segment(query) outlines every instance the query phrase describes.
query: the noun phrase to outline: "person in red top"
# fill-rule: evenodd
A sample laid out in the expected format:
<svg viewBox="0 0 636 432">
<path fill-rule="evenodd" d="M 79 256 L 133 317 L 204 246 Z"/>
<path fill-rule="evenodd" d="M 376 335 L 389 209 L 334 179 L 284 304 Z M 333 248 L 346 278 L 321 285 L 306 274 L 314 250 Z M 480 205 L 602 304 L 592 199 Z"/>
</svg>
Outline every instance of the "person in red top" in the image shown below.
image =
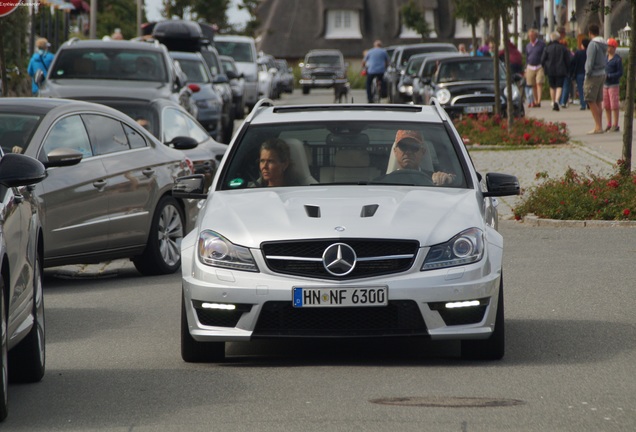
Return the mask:
<svg viewBox="0 0 636 432">
<path fill-rule="evenodd" d="M 523 60 L 521 52 L 517 48 L 513 42 L 508 41 L 509 53 L 510 67 L 512 74 L 519 74 L 523 73 Z M 504 57 L 505 53 L 504 49 L 499 50 L 499 57 L 501 61 L 504 61 Z"/>
</svg>

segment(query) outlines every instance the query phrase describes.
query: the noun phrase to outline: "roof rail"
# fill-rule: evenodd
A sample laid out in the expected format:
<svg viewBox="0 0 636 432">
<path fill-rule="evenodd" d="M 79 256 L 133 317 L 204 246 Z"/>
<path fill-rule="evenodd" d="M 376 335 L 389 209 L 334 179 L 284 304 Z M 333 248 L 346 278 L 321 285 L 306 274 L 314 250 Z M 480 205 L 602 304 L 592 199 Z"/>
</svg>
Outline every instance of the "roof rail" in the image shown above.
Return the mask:
<svg viewBox="0 0 636 432">
<path fill-rule="evenodd" d="M 274 106 L 274 101 L 268 98 L 263 98 L 258 101 L 257 102 L 245 120 L 246 123 L 249 123 L 257 113 L 257 110 L 263 107 Z"/>
<path fill-rule="evenodd" d="M 310 111 L 318 111 L 333 110 L 342 111 L 346 110 L 353 111 L 391 111 L 414 112 L 422 111 L 422 106 L 417 105 L 395 104 L 313 104 L 310 105 L 300 105 L 276 106 L 274 109 L 275 114 L 276 113 Z"/>
</svg>

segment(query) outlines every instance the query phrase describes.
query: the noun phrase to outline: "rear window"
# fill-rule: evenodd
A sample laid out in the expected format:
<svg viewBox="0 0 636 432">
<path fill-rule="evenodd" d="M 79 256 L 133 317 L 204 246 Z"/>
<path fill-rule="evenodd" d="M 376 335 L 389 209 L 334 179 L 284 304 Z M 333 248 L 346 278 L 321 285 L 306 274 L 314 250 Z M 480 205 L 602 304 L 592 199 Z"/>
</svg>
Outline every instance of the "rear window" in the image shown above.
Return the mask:
<svg viewBox="0 0 636 432">
<path fill-rule="evenodd" d="M 255 62 L 254 54 L 252 48 L 251 44 L 246 42 L 239 42 L 221 41 L 215 40 L 214 45 L 220 55 L 226 55 L 232 57 L 237 62 Z"/>
<path fill-rule="evenodd" d="M 161 53 L 150 51 L 130 50 L 106 48 L 97 48 L 93 49 L 71 49 L 63 50 L 59 53 L 52 70 L 49 76 L 53 79 L 92 79 L 152 81 L 168 82 L 168 73 Z"/>
</svg>

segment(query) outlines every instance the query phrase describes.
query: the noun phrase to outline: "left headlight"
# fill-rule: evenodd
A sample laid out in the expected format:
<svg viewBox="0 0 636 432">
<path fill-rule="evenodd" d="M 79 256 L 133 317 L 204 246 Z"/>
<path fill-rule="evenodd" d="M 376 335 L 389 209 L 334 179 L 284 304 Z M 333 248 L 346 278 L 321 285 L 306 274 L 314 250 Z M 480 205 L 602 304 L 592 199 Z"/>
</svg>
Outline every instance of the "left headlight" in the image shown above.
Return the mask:
<svg viewBox="0 0 636 432">
<path fill-rule="evenodd" d="M 248 248 L 236 245 L 232 243 L 227 239 L 214 231 L 205 230 L 199 234 L 198 247 L 198 254 L 200 261 L 209 266 L 238 270 L 257 272 L 258 270 L 251 253 Z"/>
<path fill-rule="evenodd" d="M 516 85 L 514 85 L 511 87 L 512 93 L 512 100 L 516 101 L 516 100 L 520 99 L 520 93 Z M 504 93 L 504 97 L 507 97 L 507 86 L 504 90 L 503 95 Z"/>
<path fill-rule="evenodd" d="M 443 105 L 449 103 L 451 98 L 451 94 L 449 90 L 444 88 L 439 90 L 438 90 L 435 95 L 439 102 L 439 103 Z"/>
<path fill-rule="evenodd" d="M 483 257 L 484 251 L 484 235 L 483 231 L 477 228 L 470 228 L 460 233 L 447 242 L 442 244 L 431 247 L 427 255 L 421 270 L 430 270 L 469 264 L 479 261 Z"/>
</svg>

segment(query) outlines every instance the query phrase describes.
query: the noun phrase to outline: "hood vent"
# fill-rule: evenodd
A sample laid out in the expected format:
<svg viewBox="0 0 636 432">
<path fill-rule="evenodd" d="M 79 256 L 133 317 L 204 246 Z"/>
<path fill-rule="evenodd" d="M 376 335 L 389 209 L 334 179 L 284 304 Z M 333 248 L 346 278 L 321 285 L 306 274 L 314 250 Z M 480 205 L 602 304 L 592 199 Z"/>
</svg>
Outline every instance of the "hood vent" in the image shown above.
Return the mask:
<svg viewBox="0 0 636 432">
<path fill-rule="evenodd" d="M 308 217 L 313 218 L 319 218 L 321 217 L 320 208 L 321 207 L 309 205 L 305 205 L 305 210 Z"/>
<path fill-rule="evenodd" d="M 379 205 L 375 204 L 371 205 L 367 205 L 363 206 L 361 212 L 360 216 L 363 218 L 369 217 L 373 217 L 379 207 Z"/>
</svg>

